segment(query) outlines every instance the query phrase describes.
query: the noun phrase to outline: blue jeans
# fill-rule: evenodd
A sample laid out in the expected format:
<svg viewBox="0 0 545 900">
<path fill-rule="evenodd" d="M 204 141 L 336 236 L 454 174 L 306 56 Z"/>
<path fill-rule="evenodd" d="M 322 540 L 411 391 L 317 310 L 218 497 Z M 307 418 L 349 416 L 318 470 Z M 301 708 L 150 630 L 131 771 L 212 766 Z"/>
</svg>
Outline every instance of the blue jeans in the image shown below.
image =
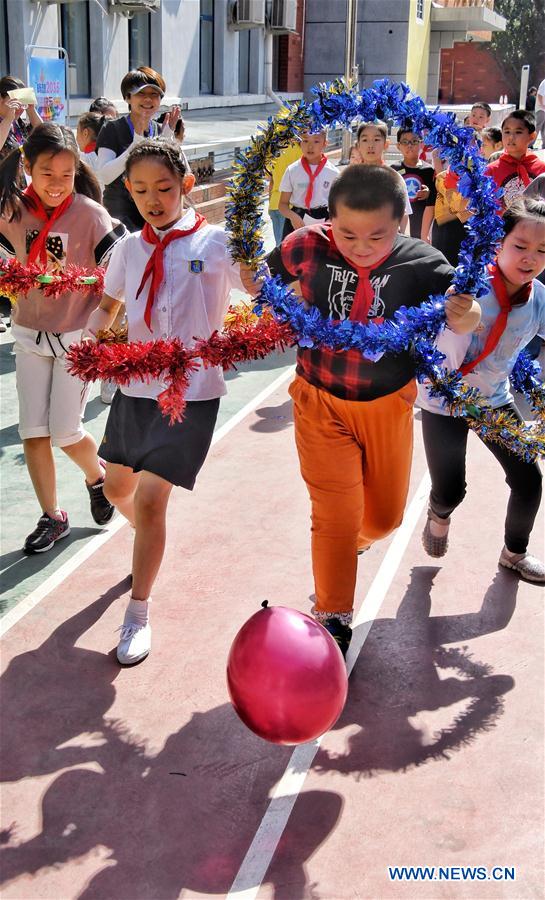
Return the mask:
<svg viewBox="0 0 545 900">
<path fill-rule="evenodd" d="M 284 226 L 286 219 L 278 209 L 269 210 L 269 215 L 272 223 L 275 242 L 277 246 L 281 243 Z"/>
</svg>

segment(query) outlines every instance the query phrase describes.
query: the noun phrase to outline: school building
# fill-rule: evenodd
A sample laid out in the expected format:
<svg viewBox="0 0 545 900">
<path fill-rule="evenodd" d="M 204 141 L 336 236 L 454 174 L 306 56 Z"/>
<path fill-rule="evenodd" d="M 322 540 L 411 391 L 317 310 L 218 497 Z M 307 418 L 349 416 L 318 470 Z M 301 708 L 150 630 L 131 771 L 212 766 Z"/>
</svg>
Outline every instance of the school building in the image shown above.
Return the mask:
<svg viewBox="0 0 545 900">
<path fill-rule="evenodd" d="M 274 89 L 286 89 L 301 96 L 300 89 L 288 88 L 287 57 L 291 33 L 300 42 L 296 29 L 303 32 L 302 5 L 295 0 L 267 3 L 261 0 L 139 0 L 0 0 L 0 70 L 26 79 L 27 57 L 32 45 L 36 56 L 53 56 L 55 52 L 44 48 L 64 47 L 68 55 L 71 118 L 87 108 L 91 98 L 104 95 L 118 102 L 121 110 L 120 81 L 130 68 L 146 64 L 161 72 L 167 83 L 167 102 L 181 99 L 186 109 L 265 103 Z"/>
<path fill-rule="evenodd" d="M 494 0 L 390 0 L 358 0 L 357 15 L 356 62 L 358 66 L 360 82 L 366 88 L 377 78 L 389 77 L 396 81 L 405 81 L 430 104 L 452 101 L 439 95 L 442 52 L 461 42 L 485 42 L 490 40 L 492 32 L 506 30 L 507 20 L 494 11 Z M 341 0 L 307 0 L 305 20 L 304 88 L 305 92 L 318 81 L 330 79 L 344 70 L 346 3 Z"/>
<path fill-rule="evenodd" d="M 181 101 L 184 109 L 263 104 L 276 95 L 298 97 L 314 84 L 343 74 L 347 0 L 62 0 L 0 0 L 0 73 L 9 72 L 26 80 L 27 55 L 54 56 L 56 47 L 64 47 L 69 58 L 70 119 L 87 109 L 91 97 L 108 96 L 124 110 L 119 88 L 122 77 L 130 68 L 148 64 L 162 73 L 167 83 L 167 102 Z M 489 40 L 493 31 L 506 29 L 506 20 L 494 11 L 494 0 L 359 0 L 357 8 L 357 42 L 356 57 L 361 85 L 368 86 L 374 79 L 385 77 L 406 81 L 431 104 L 440 100 L 441 53 L 460 42 Z"/>
</svg>

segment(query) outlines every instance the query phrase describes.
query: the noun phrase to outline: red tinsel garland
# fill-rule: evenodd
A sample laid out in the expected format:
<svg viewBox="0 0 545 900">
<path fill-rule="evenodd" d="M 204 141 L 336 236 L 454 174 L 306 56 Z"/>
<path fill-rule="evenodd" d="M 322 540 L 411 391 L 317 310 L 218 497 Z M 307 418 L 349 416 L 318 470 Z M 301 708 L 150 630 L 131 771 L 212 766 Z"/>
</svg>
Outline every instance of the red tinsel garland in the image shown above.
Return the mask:
<svg viewBox="0 0 545 900">
<path fill-rule="evenodd" d="M 72 346 L 67 355 L 68 371 L 85 381 L 112 380 L 121 385 L 127 385 L 132 379 L 145 382 L 162 377 L 168 386 L 158 397 L 158 404 L 163 414 L 169 417 L 170 423 L 182 420 L 186 403 L 185 396 L 191 373 L 197 369 L 201 362 L 206 367 L 221 365 L 224 370 L 236 367 L 237 363 L 264 357 L 274 350 L 283 350 L 294 343 L 293 333 L 288 325 L 278 323 L 270 317 L 259 318 L 256 323 L 248 323 L 242 315 L 239 319 L 235 316 L 227 333 L 221 334 L 214 332 L 208 340 L 198 340 L 193 348 L 187 349 L 179 339 L 160 340 L 143 343 L 96 343 L 86 342 Z"/>
<path fill-rule="evenodd" d="M 104 268 L 98 268 L 91 270 L 73 265 L 68 265 L 63 272 L 55 273 L 48 272 L 38 265 L 34 264 L 26 266 L 14 259 L 0 261 L 0 292 L 12 295 L 23 295 L 36 288 L 40 289 L 46 297 L 58 298 L 65 291 L 102 294 L 104 289 Z M 39 281 L 39 277 L 47 278 L 47 282 Z M 93 278 L 92 284 L 87 280 Z"/>
</svg>

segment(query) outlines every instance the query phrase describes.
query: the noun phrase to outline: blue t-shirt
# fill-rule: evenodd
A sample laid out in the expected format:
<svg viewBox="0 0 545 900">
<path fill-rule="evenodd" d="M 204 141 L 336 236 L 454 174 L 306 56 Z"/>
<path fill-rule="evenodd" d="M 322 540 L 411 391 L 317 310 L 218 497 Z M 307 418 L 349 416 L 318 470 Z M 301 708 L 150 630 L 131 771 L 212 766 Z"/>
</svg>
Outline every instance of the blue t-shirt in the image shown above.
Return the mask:
<svg viewBox="0 0 545 900">
<path fill-rule="evenodd" d="M 510 389 L 509 377 L 518 356 L 532 338 L 538 335 L 545 337 L 545 286 L 534 279 L 530 296 L 526 303 L 513 307 L 509 314 L 506 328 L 492 353 L 483 359 L 471 372 L 464 376 L 464 381 L 472 387 L 477 388 L 482 396 L 486 398 L 493 409 L 512 402 L 513 398 Z M 483 349 L 491 329 L 500 311 L 500 305 L 492 289 L 487 295 L 479 299 L 482 311 L 481 323 L 475 332 L 464 335 L 457 335 L 447 328 L 437 338 L 437 348 L 447 356 L 442 366 L 456 370 L 463 364 L 477 358 Z M 431 412 L 448 415 L 449 411 L 440 397 L 430 397 L 425 383 L 418 386 L 418 405 Z"/>
</svg>

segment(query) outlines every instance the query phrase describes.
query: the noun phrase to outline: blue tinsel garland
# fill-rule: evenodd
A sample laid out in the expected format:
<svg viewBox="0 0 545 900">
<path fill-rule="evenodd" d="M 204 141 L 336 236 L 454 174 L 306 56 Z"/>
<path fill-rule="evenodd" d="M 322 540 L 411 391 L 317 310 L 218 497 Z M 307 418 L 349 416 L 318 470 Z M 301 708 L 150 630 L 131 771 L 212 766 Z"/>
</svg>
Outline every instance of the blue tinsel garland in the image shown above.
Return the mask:
<svg viewBox="0 0 545 900">
<path fill-rule="evenodd" d="M 358 349 L 368 359 L 409 349 L 414 355 L 418 380 L 430 380 L 432 392 L 442 397 L 453 415 L 464 415 L 473 429 L 483 438 L 499 441 L 527 460 L 545 454 L 545 436 L 542 424 L 529 428 L 489 408 L 477 391 L 464 384 L 458 372 L 449 372 L 441 366 L 445 357 L 434 346 L 435 338 L 445 324 L 444 297 L 432 297 L 418 308 L 401 307 L 393 317 L 380 325 L 358 323 L 347 320 L 335 322 L 325 317 L 315 308 L 305 309 L 291 289 L 278 278 L 271 278 L 263 265 L 264 247 L 261 233 L 263 224 L 259 201 L 265 188 L 269 164 L 304 131 L 343 126 L 350 127 L 354 122 L 390 119 L 401 128 L 409 123 L 412 130 L 425 136 L 426 144 L 439 150 L 453 172 L 460 176 L 457 189 L 468 201 L 473 214 L 466 226 L 467 236 L 462 243 L 453 283 L 456 292 L 472 294 L 478 298 L 490 291 L 485 268 L 494 259 L 497 246 L 503 234 L 503 223 L 497 213 L 498 192 L 492 179 L 484 176 L 486 161 L 480 156 L 473 129 L 457 126 L 455 114 L 428 110 L 420 97 L 412 95 L 406 84 L 380 80 L 361 93 L 340 79 L 330 84 L 322 84 L 311 89 L 314 98 L 308 106 L 301 101 L 286 107 L 254 137 L 248 150 L 237 158 L 226 210 L 227 226 L 233 258 L 250 264 L 264 276 L 264 283 L 254 309 L 259 315 L 266 304 L 280 321 L 289 322 L 300 346 L 311 347 L 323 345 L 335 350 Z M 545 411 L 542 385 L 534 368 L 530 381 L 527 364 L 519 360 L 513 374 L 514 386 L 523 389 L 541 419 Z"/>
</svg>

